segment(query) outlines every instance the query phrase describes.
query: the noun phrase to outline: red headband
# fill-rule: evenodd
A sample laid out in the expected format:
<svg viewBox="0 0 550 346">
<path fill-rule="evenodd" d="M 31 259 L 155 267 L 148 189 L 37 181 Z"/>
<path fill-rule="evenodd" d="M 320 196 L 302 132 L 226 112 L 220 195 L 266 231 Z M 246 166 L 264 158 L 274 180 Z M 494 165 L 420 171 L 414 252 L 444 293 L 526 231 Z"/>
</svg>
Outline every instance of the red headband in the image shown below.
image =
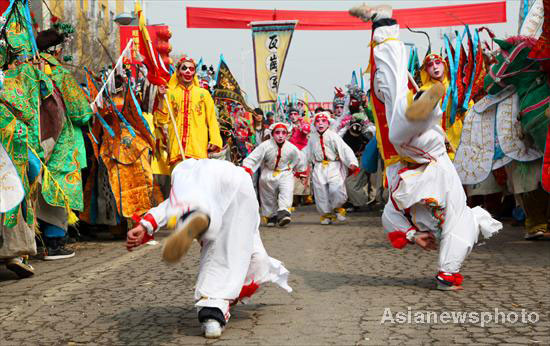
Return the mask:
<svg viewBox="0 0 550 346">
<path fill-rule="evenodd" d="M 319 113 L 315 115 L 315 121 L 319 120 L 317 119 L 322 119 L 329 120 L 329 116 L 324 112 L 320 113 Z"/>
<path fill-rule="evenodd" d="M 195 61 L 191 58 L 185 55 L 178 61 L 177 65 L 179 66 L 185 62 L 191 62 L 196 68 L 196 64 Z"/>
<path fill-rule="evenodd" d="M 272 131 L 275 132 L 275 130 L 279 128 L 283 128 L 284 130 L 288 132 L 288 130 L 287 126 L 281 123 L 280 123 L 278 124 L 277 124 L 274 126 Z"/>
<path fill-rule="evenodd" d="M 444 59 L 439 55 L 437 54 L 429 54 L 424 60 L 423 64 L 424 66 L 433 61 L 439 61 L 444 63 Z"/>
</svg>

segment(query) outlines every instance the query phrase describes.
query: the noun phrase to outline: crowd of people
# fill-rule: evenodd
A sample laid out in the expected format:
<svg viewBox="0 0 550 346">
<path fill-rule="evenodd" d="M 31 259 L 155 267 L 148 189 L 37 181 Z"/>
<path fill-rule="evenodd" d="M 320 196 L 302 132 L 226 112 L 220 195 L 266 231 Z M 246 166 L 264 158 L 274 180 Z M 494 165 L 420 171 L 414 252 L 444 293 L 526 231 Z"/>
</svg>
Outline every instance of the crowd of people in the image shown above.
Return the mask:
<svg viewBox="0 0 550 346">
<path fill-rule="evenodd" d="M 525 227 L 525 239 L 532 240 L 550 236 L 550 203 L 543 162 L 548 129 L 548 100 L 525 106 L 526 94 L 535 95 L 533 87 L 524 80 L 514 80 L 515 69 L 526 74 L 535 67 L 543 101 L 550 98 L 547 66 L 541 60 L 550 58 L 540 42 L 523 38 L 493 39 L 499 48 L 480 42 L 471 44 L 461 60 L 428 51 L 417 71 L 412 70 L 405 45 L 399 39 L 399 26 L 389 6 L 369 7 L 365 5 L 351 9 L 350 14 L 373 23 L 369 90 L 351 82 L 346 91 L 336 88 L 332 109 L 310 109 L 306 101 L 294 101 L 265 112 L 250 108 L 238 93 L 230 97 L 222 91 L 233 82 L 232 91 L 239 87 L 224 63 L 217 74 L 185 55 L 175 63 L 169 82 L 159 86 L 149 82 L 146 68 L 119 64 L 101 71 L 85 71 L 86 80 L 79 83 L 61 61 L 63 42 L 71 35 L 59 26 L 38 33 L 35 40 L 31 30 L 1 31 L 2 89 L 0 95 L 1 183 L 0 257 L 21 279 L 35 274 L 29 258 L 36 255 L 45 260 L 62 260 L 76 255 L 67 243 L 73 234 L 93 236 L 95 232 L 108 228 L 115 237 L 126 238 L 129 250 L 152 240 L 157 229 L 165 227 L 176 229 L 164 244 L 163 258 L 173 263 L 183 256 L 194 238 L 201 242 L 203 255 L 195 296 L 206 334 L 217 338 L 229 318 L 229 305 L 252 294 L 260 283 L 272 281 L 289 291 L 288 272 L 280 262 L 268 256 L 261 242 L 258 225 L 285 227 L 292 222 L 293 208 L 314 203 L 322 226 L 346 221 L 348 212 L 383 205 L 382 223 L 392 246 L 399 249 L 414 243 L 427 250 L 441 248 L 436 285 L 441 290 L 462 290 L 461 265 L 481 234 L 488 238 L 500 230 L 505 217 Z M 17 4 L 1 25 L 20 24 L 23 9 Z M 519 60 L 531 51 L 539 54 L 524 71 Z M 546 20 L 542 38 L 548 37 L 550 23 Z M 208 258 L 223 258 L 226 264 Z"/>
</svg>

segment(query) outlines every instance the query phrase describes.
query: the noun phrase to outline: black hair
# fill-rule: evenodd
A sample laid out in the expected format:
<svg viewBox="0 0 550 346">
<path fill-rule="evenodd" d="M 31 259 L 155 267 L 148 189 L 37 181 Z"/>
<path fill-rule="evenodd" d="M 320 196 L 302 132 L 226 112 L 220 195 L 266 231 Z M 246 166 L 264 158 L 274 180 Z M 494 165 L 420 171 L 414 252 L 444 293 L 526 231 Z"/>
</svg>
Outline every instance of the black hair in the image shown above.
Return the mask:
<svg viewBox="0 0 550 346">
<path fill-rule="evenodd" d="M 255 108 L 254 110 L 254 114 L 255 113 L 259 115 L 262 115 L 263 117 L 264 113 L 263 110 L 260 108 Z"/>
</svg>

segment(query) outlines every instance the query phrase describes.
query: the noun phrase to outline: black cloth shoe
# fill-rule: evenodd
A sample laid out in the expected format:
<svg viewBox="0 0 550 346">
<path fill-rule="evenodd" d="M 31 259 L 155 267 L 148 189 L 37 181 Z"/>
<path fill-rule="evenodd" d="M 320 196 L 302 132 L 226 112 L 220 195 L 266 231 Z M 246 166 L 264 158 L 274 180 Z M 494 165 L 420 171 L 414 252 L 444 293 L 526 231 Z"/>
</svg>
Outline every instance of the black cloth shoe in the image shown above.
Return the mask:
<svg viewBox="0 0 550 346">
<path fill-rule="evenodd" d="M 274 216 L 267 218 L 267 221 L 266 226 L 269 227 L 274 227 L 277 223 L 277 216 Z"/>
<path fill-rule="evenodd" d="M 279 227 L 283 227 L 289 224 L 291 221 L 290 213 L 286 210 L 280 210 L 282 211 L 278 211 L 277 218 L 277 223 Z"/>
<path fill-rule="evenodd" d="M 56 260 L 70 258 L 75 256 L 75 251 L 65 248 L 65 242 L 63 238 L 45 238 L 46 245 L 47 249 L 47 253 L 44 257 L 44 260 Z"/>
<path fill-rule="evenodd" d="M 200 323 L 202 323 L 209 319 L 213 319 L 219 322 L 221 326 L 225 326 L 226 322 L 222 312 L 219 308 L 207 307 L 203 307 L 199 310 L 198 314 L 198 318 Z"/>
</svg>

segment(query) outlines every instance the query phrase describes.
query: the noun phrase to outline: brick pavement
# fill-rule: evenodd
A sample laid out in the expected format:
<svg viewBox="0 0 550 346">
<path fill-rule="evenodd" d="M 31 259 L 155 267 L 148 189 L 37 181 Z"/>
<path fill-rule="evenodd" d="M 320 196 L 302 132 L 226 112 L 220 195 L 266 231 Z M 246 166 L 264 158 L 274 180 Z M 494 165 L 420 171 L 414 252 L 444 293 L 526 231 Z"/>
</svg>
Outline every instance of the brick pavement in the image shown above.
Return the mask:
<svg viewBox="0 0 550 346">
<path fill-rule="evenodd" d="M 433 279 L 438 256 L 411 246 L 403 250 L 393 250 L 385 239 L 377 212 L 352 214 L 349 223 L 325 227 L 318 225 L 318 217 L 311 207 L 295 212 L 295 221 L 288 229 L 262 229 L 264 244 L 270 255 L 283 261 L 291 273 L 290 285 L 295 289 L 291 295 L 274 286 L 264 287 L 249 305 L 239 305 L 232 309 L 232 317 L 221 339 L 213 341 L 202 339 L 192 300 L 194 281 L 197 272 L 199 246 L 195 245 L 180 264 L 169 266 L 161 262 L 159 245 L 128 253 L 121 242 L 93 242 L 80 244 L 76 258 L 52 262 L 33 261 L 37 274 L 31 279 L 17 280 L 2 267 L 0 271 L 0 345 L 156 344 L 172 345 L 214 344 L 218 345 L 269 344 L 315 345 L 326 344 L 348 345 L 477 343 L 550 344 L 550 241 L 529 242 L 522 240 L 521 229 L 507 226 L 500 235 L 476 247 L 463 268 L 466 291 L 446 293 L 433 290 Z M 483 327 L 478 323 L 381 323 L 385 309 L 393 314 L 424 311 L 441 312 L 492 312 L 496 308 L 506 313 L 536 312 L 539 317 L 538 323 L 493 323 Z"/>
</svg>

